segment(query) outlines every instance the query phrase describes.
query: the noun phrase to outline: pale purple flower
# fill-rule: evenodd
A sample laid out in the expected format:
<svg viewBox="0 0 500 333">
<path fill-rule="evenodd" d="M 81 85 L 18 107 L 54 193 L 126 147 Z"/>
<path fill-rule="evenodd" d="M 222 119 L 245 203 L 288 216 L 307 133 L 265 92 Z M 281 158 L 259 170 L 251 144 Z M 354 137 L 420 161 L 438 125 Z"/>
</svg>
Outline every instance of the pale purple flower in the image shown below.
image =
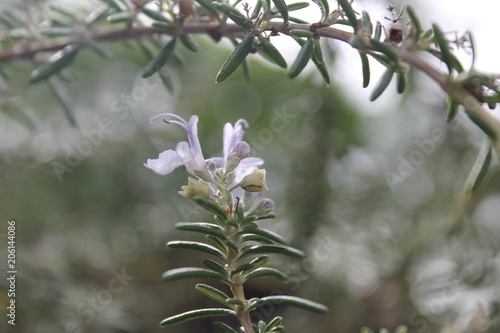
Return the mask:
<svg viewBox="0 0 500 333">
<path fill-rule="evenodd" d="M 185 166 L 188 172 L 204 180 L 210 180 L 210 176 L 207 170 L 206 164 L 201 149 L 198 137 L 197 126 L 198 120 L 198 116 L 192 116 L 188 122 L 178 115 L 170 113 L 163 113 L 149 119 L 152 121 L 156 118 L 166 116 L 178 119 L 167 121 L 169 123 L 177 124 L 186 130 L 188 137 L 188 142 L 182 141 L 177 144 L 175 150 L 167 150 L 159 154 L 158 159 L 148 159 L 144 165 L 160 175 L 165 175 L 171 173 L 173 170 L 181 165 Z"/>
<path fill-rule="evenodd" d="M 249 158 L 250 148 L 246 142 L 242 141 L 244 133 L 243 126 L 248 127 L 248 123 L 245 119 L 240 119 L 234 124 L 234 128 L 230 123 L 226 123 L 223 129 L 223 158 L 212 158 L 211 160 L 215 162 L 218 167 L 223 168 L 228 177 L 233 185 L 238 183 L 247 175 L 258 170 L 258 166 L 262 165 L 265 162 L 259 158 Z"/>
<path fill-rule="evenodd" d="M 186 130 L 188 137 L 188 142 L 182 141 L 177 144 L 175 150 L 167 150 L 159 154 L 158 159 L 148 159 L 144 165 L 160 175 L 165 175 L 170 173 L 179 166 L 184 165 L 189 173 L 209 182 L 214 182 L 219 177 L 214 177 L 216 169 L 222 169 L 224 175 L 227 176 L 228 185 L 236 185 L 246 176 L 258 170 L 258 166 L 262 165 L 265 162 L 259 158 L 249 158 L 250 148 L 246 142 L 242 141 L 244 133 L 242 125 L 249 126 L 245 119 L 240 119 L 233 125 L 226 123 L 223 129 L 223 157 L 217 157 L 206 160 L 204 159 L 198 137 L 197 128 L 198 116 L 192 116 L 188 122 L 180 116 L 170 113 L 163 113 L 151 118 L 151 121 L 159 117 L 171 117 L 177 119 L 165 122 L 177 124 Z"/>
</svg>

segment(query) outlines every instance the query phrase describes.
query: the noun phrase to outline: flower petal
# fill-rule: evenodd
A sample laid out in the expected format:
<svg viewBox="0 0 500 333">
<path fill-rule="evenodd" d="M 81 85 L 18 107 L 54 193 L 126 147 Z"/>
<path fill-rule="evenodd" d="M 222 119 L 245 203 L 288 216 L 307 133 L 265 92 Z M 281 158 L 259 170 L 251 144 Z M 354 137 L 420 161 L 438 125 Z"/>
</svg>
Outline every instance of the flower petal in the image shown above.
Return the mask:
<svg viewBox="0 0 500 333">
<path fill-rule="evenodd" d="M 201 155 L 201 159 L 204 159 L 203 156 L 198 136 L 198 131 L 197 126 L 198 120 L 198 116 L 192 115 L 188 123 L 186 130 L 187 130 L 189 145 L 190 145 L 193 152 L 193 156 L 195 153 L 199 158 Z"/>
<path fill-rule="evenodd" d="M 174 169 L 183 164 L 181 157 L 177 153 L 176 151 L 172 150 L 168 150 L 159 154 L 158 159 L 148 159 L 144 166 L 152 170 L 160 175 L 166 175 L 172 172 Z"/>
<path fill-rule="evenodd" d="M 176 151 L 178 155 L 182 160 L 182 162 L 185 166 L 188 172 L 201 178 L 205 180 L 209 180 L 210 178 L 203 155 L 199 152 L 194 149 L 187 142 L 183 141 L 176 144 Z"/>
<path fill-rule="evenodd" d="M 243 130 L 243 125 L 248 128 L 248 123 L 245 119 L 240 119 L 235 123 L 234 128 L 230 123 L 226 123 L 223 129 L 223 150 L 224 158 L 227 158 L 231 150 L 238 141 L 242 141 L 243 136 L 245 132 Z"/>
<path fill-rule="evenodd" d="M 248 157 L 250 158 L 246 158 L 241 161 L 240 164 L 246 167 L 249 166 L 259 166 L 264 164 L 264 160 L 263 160 L 260 158 L 252 157 Z"/>
<path fill-rule="evenodd" d="M 258 158 L 246 158 L 242 160 L 241 159 L 240 163 L 236 169 L 232 172 L 233 176 L 233 180 L 231 183 L 233 186 L 239 183 L 246 176 L 258 170 L 258 166 L 262 165 L 264 162 L 262 159 Z"/>
</svg>

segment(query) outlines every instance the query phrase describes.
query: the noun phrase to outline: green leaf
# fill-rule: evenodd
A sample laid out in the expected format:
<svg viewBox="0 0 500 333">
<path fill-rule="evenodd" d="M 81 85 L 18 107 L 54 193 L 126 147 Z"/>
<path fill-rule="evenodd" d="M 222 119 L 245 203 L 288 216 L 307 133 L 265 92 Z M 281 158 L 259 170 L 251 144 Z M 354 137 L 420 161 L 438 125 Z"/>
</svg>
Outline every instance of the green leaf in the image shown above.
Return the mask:
<svg viewBox="0 0 500 333">
<path fill-rule="evenodd" d="M 270 245 L 264 244 L 266 245 L 258 245 L 252 246 L 242 251 L 239 257 L 241 259 L 252 255 L 274 253 L 281 254 L 293 257 L 302 259 L 306 258 L 305 253 L 297 249 L 291 247 L 280 245 Z"/>
<path fill-rule="evenodd" d="M 375 31 L 373 39 L 379 41 L 380 41 L 382 30 L 382 26 L 380 22 L 378 21 L 377 21 L 375 29 Z"/>
<path fill-rule="evenodd" d="M 234 298 L 228 298 L 226 301 L 231 305 L 244 306 L 244 304 L 241 300 Z"/>
<path fill-rule="evenodd" d="M 0 12 L 0 24 L 6 25 L 5 26 L 9 29 L 14 29 L 19 28 L 19 26 L 18 22 L 8 15 L 5 15 L 5 13 Z"/>
<path fill-rule="evenodd" d="M 220 329 L 222 333 L 239 333 L 233 329 L 226 324 L 221 322 L 214 322 L 215 326 Z"/>
<path fill-rule="evenodd" d="M 405 5 L 405 9 L 408 15 L 412 29 L 412 34 L 411 38 L 415 41 L 419 41 L 418 40 L 422 31 L 420 21 L 413 8 L 409 5 Z"/>
<path fill-rule="evenodd" d="M 259 219 L 258 218 L 258 217 L 254 215 L 250 216 L 248 216 L 243 219 L 240 223 L 241 226 L 245 226 L 246 225 Z"/>
<path fill-rule="evenodd" d="M 371 42 L 375 49 L 380 52 L 387 56 L 389 59 L 398 64 L 399 58 L 395 51 L 388 45 L 384 43 L 374 39 L 370 39 Z"/>
<path fill-rule="evenodd" d="M 287 240 L 277 233 L 269 230 L 258 227 L 256 224 L 252 223 L 243 228 L 244 229 L 240 232 L 243 233 L 250 233 L 262 236 L 272 241 L 286 245 L 289 244 Z"/>
<path fill-rule="evenodd" d="M 273 244 L 274 242 L 265 237 L 259 235 L 251 234 L 243 234 L 241 238 L 241 241 L 244 242 L 256 242 L 264 244 Z"/>
<path fill-rule="evenodd" d="M 227 253 L 228 249 L 227 245 L 226 244 L 221 238 L 208 234 L 205 237 L 209 242 L 217 248 L 224 253 Z"/>
<path fill-rule="evenodd" d="M 297 37 L 301 37 L 310 38 L 314 36 L 314 34 L 313 32 L 309 30 L 299 29 L 292 29 L 291 31 L 290 29 L 290 34 Z"/>
<path fill-rule="evenodd" d="M 252 13 L 250 17 L 253 19 L 256 19 L 259 15 L 261 12 L 263 0 L 257 0 L 255 3 Z"/>
<path fill-rule="evenodd" d="M 289 73 L 289 77 L 294 78 L 298 76 L 302 71 L 305 67 L 311 58 L 313 54 L 313 48 L 314 48 L 312 39 L 308 39 L 304 44 L 301 49 L 298 55 L 290 69 Z"/>
<path fill-rule="evenodd" d="M 460 104 L 449 98 L 447 98 L 447 112 L 444 119 L 446 123 L 447 122 L 450 122 L 455 119 L 458 112 L 458 109 Z"/>
<path fill-rule="evenodd" d="M 162 281 L 173 281 L 182 279 L 193 278 L 211 278 L 219 280 L 225 283 L 229 283 L 227 277 L 222 274 L 207 269 L 192 267 L 185 267 L 181 268 L 173 269 L 167 271 L 162 274 Z"/>
<path fill-rule="evenodd" d="M 225 240 L 227 238 L 224 234 L 224 229 L 218 225 L 212 223 L 198 222 L 180 222 L 175 224 L 175 228 L 179 230 L 188 231 L 198 232 L 206 234 L 210 234 Z"/>
<path fill-rule="evenodd" d="M 313 52 L 314 50 L 313 57 L 317 59 L 317 63 L 323 63 L 323 58 L 321 46 L 319 39 L 313 39 Z"/>
<path fill-rule="evenodd" d="M 423 39 L 427 39 L 431 37 L 433 34 L 433 30 L 431 29 L 429 29 L 425 31 L 422 36 Z"/>
<path fill-rule="evenodd" d="M 361 59 L 363 76 L 363 88 L 369 87 L 368 86 L 370 82 L 370 69 L 368 57 L 366 54 L 366 53 L 360 51 L 359 54 Z"/>
<path fill-rule="evenodd" d="M 310 4 L 307 2 L 297 2 L 295 3 L 294 3 L 287 5 L 288 9 L 289 12 L 299 10 L 308 7 Z"/>
<path fill-rule="evenodd" d="M 452 65 L 454 69 L 455 69 L 460 73 L 464 72 L 464 69 L 462 65 L 458 59 L 454 54 L 450 53 L 452 61 Z"/>
<path fill-rule="evenodd" d="M 372 26 L 371 20 L 369 15 L 368 12 L 364 11 L 362 11 L 362 17 L 361 22 L 364 29 L 368 32 Z M 371 35 L 368 35 L 368 37 L 371 37 Z"/>
<path fill-rule="evenodd" d="M 289 19 L 289 21 L 300 24 L 309 24 L 309 22 L 305 20 L 298 18 L 290 16 Z"/>
<path fill-rule="evenodd" d="M 132 20 L 134 16 L 129 12 L 120 12 L 108 16 L 107 19 L 108 22 L 112 23 L 116 23 L 127 22 Z"/>
<path fill-rule="evenodd" d="M 244 280 L 246 281 L 257 277 L 270 276 L 275 277 L 284 281 L 288 281 L 289 280 L 288 276 L 284 273 L 276 269 L 267 267 L 262 267 L 264 268 L 258 268 L 244 275 Z"/>
<path fill-rule="evenodd" d="M 116 0 L 100 0 L 105 3 L 109 6 L 109 7 L 114 9 L 118 11 L 122 11 L 126 9 L 124 5 L 120 2 Z"/>
<path fill-rule="evenodd" d="M 76 34 L 77 32 L 74 28 L 70 27 L 50 27 L 39 32 L 43 35 L 50 37 L 59 37 L 72 36 Z"/>
<path fill-rule="evenodd" d="M 108 7 L 98 7 L 88 14 L 84 20 L 84 24 L 88 27 L 92 26 L 95 23 L 108 16 L 109 13 L 111 9 Z"/>
<path fill-rule="evenodd" d="M 201 207 L 213 213 L 218 216 L 221 220 L 222 221 L 226 221 L 228 217 L 227 216 L 227 215 L 222 208 L 213 202 L 203 198 L 199 197 L 194 197 L 192 200 Z"/>
<path fill-rule="evenodd" d="M 328 86 L 330 83 L 330 79 L 328 71 L 326 67 L 326 65 L 323 61 L 322 53 L 320 47 L 319 40 L 313 39 L 313 52 L 311 58 L 311 59 L 316 66 L 318 70 L 327 84 Z M 307 42 L 302 39 L 294 39 L 302 46 L 304 46 Z M 268 216 L 259 217 L 259 219 L 269 218 L 273 218 L 272 214 Z"/>
<path fill-rule="evenodd" d="M 218 289 L 208 285 L 204 284 L 197 284 L 194 288 L 206 296 L 218 302 L 227 306 L 229 306 L 229 304 L 226 300 L 230 297 Z"/>
<path fill-rule="evenodd" d="M 327 85 L 330 85 L 330 79 L 328 71 L 325 63 L 323 62 L 319 62 L 319 61 L 315 55 L 313 53 L 312 60 L 313 62 L 316 66 L 318 70 L 322 76 Z"/>
<path fill-rule="evenodd" d="M 193 52 L 197 52 L 198 50 L 198 46 L 194 39 L 193 39 L 188 35 L 186 34 L 182 34 L 178 36 L 183 45 L 189 50 Z"/>
<path fill-rule="evenodd" d="M 87 41 L 87 46 L 93 50 L 95 52 L 102 57 L 106 59 L 110 59 L 111 58 L 111 54 L 97 42 L 95 40 L 91 39 L 90 39 L 88 40 Z"/>
<path fill-rule="evenodd" d="M 276 218 L 276 215 L 272 213 L 267 215 L 261 216 L 260 215 L 257 219 L 257 220 L 272 219 Z"/>
<path fill-rule="evenodd" d="M 388 67 L 382 76 L 379 82 L 375 88 L 370 96 L 370 101 L 374 101 L 383 93 L 390 83 L 392 79 L 394 72 L 394 70 L 390 67 Z"/>
<path fill-rule="evenodd" d="M 169 21 L 161 12 L 145 7 L 142 7 L 140 11 L 148 17 L 156 21 L 166 22 L 170 22 Z"/>
<path fill-rule="evenodd" d="M 65 113 L 65 115 L 68 121 L 72 127 L 76 127 L 77 126 L 75 117 L 73 113 L 73 107 L 69 105 L 68 96 L 61 91 L 53 80 L 53 76 L 47 80 L 48 85 L 54 94 L 54 95 L 58 101 L 61 105 Z"/>
<path fill-rule="evenodd" d="M 238 246 L 229 240 L 227 238 L 224 243 L 229 247 L 227 248 L 231 248 L 236 254 L 239 253 L 239 249 Z"/>
<path fill-rule="evenodd" d="M 287 68 L 287 64 L 286 61 L 277 48 L 266 38 L 261 38 L 260 40 L 260 44 L 264 53 L 268 55 L 271 59 L 272 61 L 278 65 L 283 68 Z"/>
<path fill-rule="evenodd" d="M 191 241 L 171 241 L 167 243 L 167 247 L 176 248 L 181 248 L 194 250 L 203 252 L 209 254 L 213 255 L 225 261 L 226 257 L 226 256 L 223 252 L 212 246 L 204 243 Z"/>
<path fill-rule="evenodd" d="M 164 22 L 160 22 L 156 21 L 156 22 L 151 23 L 152 27 L 163 29 L 168 31 L 172 31 L 172 32 L 177 30 L 178 28 L 178 26 L 168 23 Z"/>
<path fill-rule="evenodd" d="M 55 5 L 49 5 L 49 8 L 53 11 L 69 18 L 75 20 L 77 20 L 77 18 L 75 14 L 65 8 Z"/>
<path fill-rule="evenodd" d="M 257 303 L 257 307 L 259 307 L 268 304 L 283 304 L 300 308 L 313 312 L 322 313 L 328 313 L 328 308 L 322 304 L 318 303 L 305 299 L 293 296 L 283 295 L 277 295 L 275 296 L 270 296 L 261 298 Z"/>
<path fill-rule="evenodd" d="M 435 40 L 439 47 L 441 51 L 442 61 L 447 65 L 449 72 L 449 74 L 451 74 L 454 67 L 454 63 L 456 62 L 453 58 L 450 49 L 449 43 L 445 36 L 438 25 L 434 23 L 432 26 L 434 33 Z"/>
<path fill-rule="evenodd" d="M 235 49 L 230 55 L 225 62 L 217 74 L 215 82 L 219 83 L 223 81 L 228 78 L 245 59 L 250 52 L 253 44 L 254 36 L 248 34 L 242 42 L 237 45 Z"/>
<path fill-rule="evenodd" d="M 202 262 L 205 266 L 212 270 L 221 274 L 224 276 L 227 276 L 227 272 L 224 267 L 217 262 L 210 259 L 206 259 L 202 260 Z"/>
<path fill-rule="evenodd" d="M 232 271 L 231 272 L 231 276 L 232 276 L 240 272 L 245 273 L 251 270 L 253 270 L 263 265 L 269 260 L 269 256 L 262 256 L 252 260 L 251 262 L 244 264 L 236 268 Z"/>
<path fill-rule="evenodd" d="M 470 119 L 487 135 L 494 140 L 498 139 L 497 138 L 497 134 L 496 131 L 489 122 L 484 119 L 480 117 L 478 117 L 476 113 L 471 113 L 467 106 L 467 104 L 464 104 L 465 109 Z"/>
<path fill-rule="evenodd" d="M 368 55 L 369 54 L 371 56 L 381 64 L 387 67 L 391 66 L 391 60 L 386 56 L 382 54 L 376 53 L 369 51 Z"/>
<path fill-rule="evenodd" d="M 286 4 L 285 0 L 272 0 L 282 17 L 284 21 L 284 23 L 287 23 L 289 19 L 288 8 Z M 327 0 L 323 0 L 325 1 Z"/>
<path fill-rule="evenodd" d="M 313 0 L 313 1 L 320 9 L 322 15 L 320 21 L 322 21 L 326 19 L 330 13 L 328 1 L 326 0 Z"/>
<path fill-rule="evenodd" d="M 338 3 L 342 8 L 350 23 L 354 30 L 354 32 L 357 32 L 359 28 L 356 15 L 349 1 L 347 0 L 338 0 Z"/>
<path fill-rule="evenodd" d="M 251 22 L 245 16 L 245 15 L 232 6 L 228 4 L 224 3 L 220 3 L 215 1 L 211 3 L 216 9 L 222 12 L 235 23 L 237 24 L 246 30 L 250 30 L 254 28 Z"/>
<path fill-rule="evenodd" d="M 277 316 L 269 322 L 267 326 L 267 331 L 271 333 L 274 328 L 279 326 L 282 322 L 282 317 L 278 316 Z"/>
<path fill-rule="evenodd" d="M 48 62 L 35 69 L 31 74 L 29 78 L 29 83 L 35 83 L 43 80 L 58 72 L 70 64 L 74 60 L 78 53 L 79 49 L 78 47 L 72 45 L 68 45 L 63 49 L 58 51 L 49 58 Z"/>
<path fill-rule="evenodd" d="M 405 75 L 406 74 L 398 70 L 397 75 L 397 90 L 398 94 L 402 94 L 404 92 L 406 84 Z"/>
<path fill-rule="evenodd" d="M 161 48 L 159 52 L 154 56 L 145 68 L 143 74 L 143 78 L 147 78 L 151 76 L 159 70 L 169 59 L 172 55 L 175 49 L 176 43 L 176 38 L 173 38 Z"/>
<path fill-rule="evenodd" d="M 190 320 L 208 317 L 223 316 L 236 316 L 236 314 L 233 310 L 221 308 L 209 308 L 207 309 L 202 309 L 194 310 L 186 312 L 164 319 L 160 324 L 161 327 L 177 324 Z"/>
<path fill-rule="evenodd" d="M 217 10 L 212 4 L 210 1 L 206 0 L 194 0 L 197 2 L 203 7 L 213 14 L 216 18 L 219 18 L 219 14 Z"/>
<path fill-rule="evenodd" d="M 465 190 L 467 195 L 472 196 L 478 189 L 482 183 L 489 169 L 492 157 L 492 147 L 489 139 L 485 139 L 478 156 L 466 181 Z"/>
</svg>

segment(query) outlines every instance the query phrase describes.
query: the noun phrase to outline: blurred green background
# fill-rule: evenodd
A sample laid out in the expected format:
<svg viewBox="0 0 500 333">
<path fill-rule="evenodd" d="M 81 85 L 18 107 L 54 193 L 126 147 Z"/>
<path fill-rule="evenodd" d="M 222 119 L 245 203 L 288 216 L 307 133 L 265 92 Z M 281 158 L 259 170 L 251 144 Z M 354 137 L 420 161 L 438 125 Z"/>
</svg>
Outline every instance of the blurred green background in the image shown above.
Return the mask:
<svg viewBox="0 0 500 333">
<path fill-rule="evenodd" d="M 230 50 L 228 42 L 217 46 L 206 37 L 199 37 L 200 51 L 196 55 L 179 47 L 178 58 L 166 66 L 174 87 L 170 92 L 156 75 L 144 81 L 140 73 L 148 59 L 135 44 L 104 44 L 115 57 L 108 61 L 86 49 L 71 67 L 69 83 L 58 78 L 52 82 L 76 117 L 77 128 L 70 127 L 62 106 L 47 83 L 26 84 L 34 65 L 22 60 L 9 63 L 10 80 L 0 86 L 0 189 L 1 235 L 5 235 L 9 218 L 17 222 L 17 323 L 14 328 L 1 319 L 0 330 L 12 332 L 216 332 L 210 318 L 161 329 L 157 326 L 162 319 L 179 312 L 217 304 L 194 291 L 195 280 L 161 283 L 160 274 L 173 267 L 200 266 L 202 257 L 189 251 L 165 249 L 167 240 L 186 239 L 187 235 L 172 228 L 177 221 L 203 221 L 211 218 L 177 192 L 189 176 L 182 167 L 164 178 L 143 167 L 144 162 L 186 138 L 182 129 L 159 122 L 149 124 L 149 117 L 162 112 L 173 112 L 185 117 L 200 115 L 199 134 L 205 158 L 222 155 L 222 125 L 245 117 L 250 123 L 245 135 L 254 155 L 264 159 L 269 190 L 266 195 L 275 201 L 277 219 L 265 222 L 267 227 L 286 236 L 294 246 L 304 249 L 310 257 L 302 262 L 274 256 L 272 263 L 293 277 L 288 285 L 262 278 L 249 284 L 248 297 L 282 293 L 305 297 L 330 306 L 330 314 L 319 315 L 284 307 L 263 308 L 253 318 L 268 320 L 281 314 L 288 332 L 319 332 L 354 333 L 364 326 L 394 330 L 398 325 L 407 325 L 410 332 L 464 332 L 473 317 L 475 327 L 470 332 L 499 332 L 500 179 L 493 174 L 476 201 L 465 201 L 462 194 L 465 181 L 479 149 L 483 136 L 462 114 L 453 124 L 444 123 L 445 101 L 434 85 L 417 73 L 410 72 L 408 91 L 402 96 L 396 95 L 394 86 L 371 108 L 347 81 L 361 85 L 361 78 L 338 77 L 335 72 L 350 53 L 347 46 L 324 41 L 334 83 L 327 88 L 314 70 L 293 80 L 286 73 L 255 55 L 250 56 L 251 79 L 244 79 L 241 69 L 224 84 L 214 84 L 214 77 Z M 0 281 L 0 311 L 4 312 L 8 301 L 6 279 Z M 6 271 L 2 254 L 2 272 Z"/>
</svg>

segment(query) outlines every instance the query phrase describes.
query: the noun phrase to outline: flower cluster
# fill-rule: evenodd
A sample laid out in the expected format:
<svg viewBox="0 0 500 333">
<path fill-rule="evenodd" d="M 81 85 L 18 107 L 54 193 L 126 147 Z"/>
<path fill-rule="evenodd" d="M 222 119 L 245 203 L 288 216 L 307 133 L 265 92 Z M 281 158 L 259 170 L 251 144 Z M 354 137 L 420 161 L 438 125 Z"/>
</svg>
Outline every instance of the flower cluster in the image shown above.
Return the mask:
<svg viewBox="0 0 500 333">
<path fill-rule="evenodd" d="M 244 193 L 241 203 L 245 215 L 252 215 L 263 216 L 271 213 L 274 207 L 273 201 L 262 197 L 263 191 L 267 189 L 265 182 L 265 169 L 258 169 L 264 162 L 261 158 L 249 157 L 250 147 L 243 139 L 244 132 L 243 126 L 248 127 L 246 120 L 240 119 L 233 125 L 226 123 L 223 129 L 223 157 L 204 158 L 198 136 L 198 117 L 194 115 L 187 121 L 178 115 L 170 113 L 163 113 L 149 119 L 153 121 L 160 117 L 175 118 L 171 120 L 163 119 L 167 123 L 177 124 L 187 131 L 188 141 L 179 142 L 174 150 L 170 149 L 160 153 L 157 159 L 148 159 L 145 166 L 160 175 L 165 175 L 170 173 L 179 166 L 184 165 L 189 173 L 193 176 L 188 179 L 188 185 L 182 187 L 181 195 L 190 198 L 199 197 L 209 200 L 230 211 L 234 204 L 233 189 L 242 188 Z"/>
</svg>

